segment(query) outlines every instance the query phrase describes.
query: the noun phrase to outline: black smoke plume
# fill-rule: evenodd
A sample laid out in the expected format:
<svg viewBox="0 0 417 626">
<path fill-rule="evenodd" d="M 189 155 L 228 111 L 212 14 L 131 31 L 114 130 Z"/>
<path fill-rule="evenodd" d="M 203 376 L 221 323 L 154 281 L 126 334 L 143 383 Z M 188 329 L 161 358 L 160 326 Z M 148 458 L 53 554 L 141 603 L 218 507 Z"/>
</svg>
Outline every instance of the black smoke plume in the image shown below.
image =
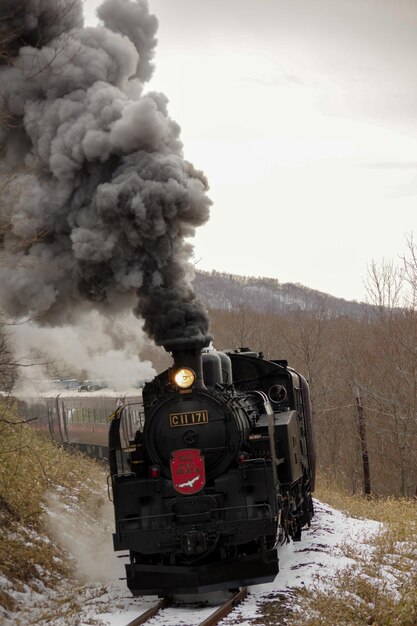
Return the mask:
<svg viewBox="0 0 417 626">
<path fill-rule="evenodd" d="M 145 320 L 145 330 L 159 345 L 168 338 L 206 335 L 208 326 L 207 316 L 192 290 L 191 246 L 185 241 L 210 215 L 206 177 L 183 158 L 179 127 L 168 115 L 165 95 L 144 91 L 144 85 L 152 75 L 157 19 L 149 13 L 146 0 L 105 0 L 97 12 L 103 26 L 96 28 L 83 27 L 81 0 L 1 0 L 0 11 L 0 139 L 2 150 L 0 190 L 0 229 L 2 236 L 0 306 L 12 317 L 35 315 L 46 325 L 72 322 L 93 303 L 98 310 L 114 313 L 132 303 L 132 294 L 137 294 L 136 313 Z"/>
</svg>

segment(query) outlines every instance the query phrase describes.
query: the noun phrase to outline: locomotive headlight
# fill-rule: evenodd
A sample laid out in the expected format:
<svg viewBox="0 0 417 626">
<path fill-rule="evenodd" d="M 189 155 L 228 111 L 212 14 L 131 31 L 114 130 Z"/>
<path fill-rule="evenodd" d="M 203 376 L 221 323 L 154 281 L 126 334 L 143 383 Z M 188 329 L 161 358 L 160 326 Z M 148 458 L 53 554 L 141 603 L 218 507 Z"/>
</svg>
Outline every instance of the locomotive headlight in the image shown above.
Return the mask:
<svg viewBox="0 0 417 626">
<path fill-rule="evenodd" d="M 194 384 L 195 380 L 195 374 L 192 369 L 186 368 L 181 368 L 175 372 L 174 379 L 175 383 L 179 388 L 184 389 L 188 389 Z"/>
</svg>

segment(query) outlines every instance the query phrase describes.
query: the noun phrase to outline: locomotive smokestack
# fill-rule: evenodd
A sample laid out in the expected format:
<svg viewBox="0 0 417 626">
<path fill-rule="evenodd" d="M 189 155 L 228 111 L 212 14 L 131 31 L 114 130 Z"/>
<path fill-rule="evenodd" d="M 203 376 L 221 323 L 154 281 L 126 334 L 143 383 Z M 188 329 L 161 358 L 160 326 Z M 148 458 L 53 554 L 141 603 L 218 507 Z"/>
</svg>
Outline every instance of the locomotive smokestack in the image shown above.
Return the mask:
<svg viewBox="0 0 417 626">
<path fill-rule="evenodd" d="M 196 376 L 195 388 L 205 388 L 203 376 L 202 355 L 202 349 L 208 346 L 212 338 L 210 335 L 202 335 L 193 337 L 168 340 L 163 342 L 164 349 L 171 354 L 174 360 L 174 364 L 175 368 L 187 367 L 193 370 Z"/>
</svg>

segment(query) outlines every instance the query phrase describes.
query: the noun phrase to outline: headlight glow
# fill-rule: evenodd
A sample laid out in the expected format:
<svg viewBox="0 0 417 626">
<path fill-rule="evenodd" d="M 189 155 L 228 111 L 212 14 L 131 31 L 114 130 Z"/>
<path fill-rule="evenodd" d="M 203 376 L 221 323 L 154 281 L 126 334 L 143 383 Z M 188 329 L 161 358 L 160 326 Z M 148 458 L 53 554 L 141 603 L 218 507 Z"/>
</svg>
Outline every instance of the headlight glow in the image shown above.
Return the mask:
<svg viewBox="0 0 417 626">
<path fill-rule="evenodd" d="M 174 380 L 177 386 L 182 389 L 188 389 L 194 384 L 195 380 L 195 373 L 191 369 L 187 368 L 182 368 L 177 370 L 174 376 Z"/>
</svg>

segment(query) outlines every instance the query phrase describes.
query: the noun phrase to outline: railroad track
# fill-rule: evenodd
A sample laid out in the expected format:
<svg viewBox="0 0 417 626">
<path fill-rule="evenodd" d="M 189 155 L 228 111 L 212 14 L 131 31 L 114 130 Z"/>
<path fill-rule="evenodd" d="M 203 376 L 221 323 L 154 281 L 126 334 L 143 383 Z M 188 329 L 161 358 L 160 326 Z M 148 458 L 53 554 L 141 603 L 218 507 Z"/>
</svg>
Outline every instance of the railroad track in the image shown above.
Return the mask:
<svg viewBox="0 0 417 626">
<path fill-rule="evenodd" d="M 211 614 L 202 621 L 196 622 L 194 626 L 215 626 L 222 619 L 230 613 L 248 594 L 247 588 L 242 588 L 217 608 L 215 608 Z M 167 609 L 172 606 L 172 602 L 168 599 L 162 599 L 159 603 L 140 615 L 128 624 L 127 626 L 140 626 L 145 624 L 152 618 L 161 613 L 165 609 Z"/>
</svg>

